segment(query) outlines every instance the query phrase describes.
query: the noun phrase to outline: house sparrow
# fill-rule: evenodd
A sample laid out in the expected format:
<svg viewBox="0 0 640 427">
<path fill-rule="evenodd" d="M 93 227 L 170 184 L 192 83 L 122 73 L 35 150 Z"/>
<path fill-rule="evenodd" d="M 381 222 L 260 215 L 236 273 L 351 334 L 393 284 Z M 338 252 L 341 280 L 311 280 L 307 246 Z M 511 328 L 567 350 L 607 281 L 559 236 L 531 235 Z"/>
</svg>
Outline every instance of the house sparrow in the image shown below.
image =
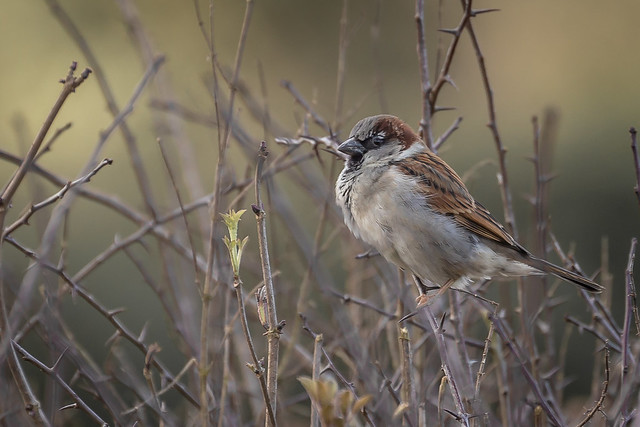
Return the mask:
<svg viewBox="0 0 640 427">
<path fill-rule="evenodd" d="M 603 288 L 590 280 L 532 255 L 509 234 L 482 205 L 475 201 L 456 172 L 440 158 L 429 150 L 417 134 L 403 121 L 391 115 L 379 115 L 359 120 L 348 137 L 337 149 L 348 156 L 336 184 L 336 199 L 343 212 L 345 223 L 354 235 L 374 247 L 390 262 L 413 275 L 420 291 L 419 302 L 428 289 L 422 282 L 426 280 L 440 286 L 439 294 L 454 283 L 464 286 L 474 279 L 523 276 L 549 273 L 577 285 L 590 292 L 601 292 Z"/>
</svg>

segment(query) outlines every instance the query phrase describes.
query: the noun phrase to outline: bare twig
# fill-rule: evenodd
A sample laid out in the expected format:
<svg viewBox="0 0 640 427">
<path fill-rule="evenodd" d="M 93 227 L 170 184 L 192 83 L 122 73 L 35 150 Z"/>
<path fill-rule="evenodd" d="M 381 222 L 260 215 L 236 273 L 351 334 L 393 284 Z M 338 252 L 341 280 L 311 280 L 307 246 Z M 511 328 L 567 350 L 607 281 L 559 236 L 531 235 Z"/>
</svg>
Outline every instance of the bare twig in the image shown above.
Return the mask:
<svg viewBox="0 0 640 427">
<path fill-rule="evenodd" d="M 477 374 L 475 388 L 475 398 L 478 399 L 479 397 L 480 384 L 482 379 L 485 374 L 485 368 L 492 337 L 494 330 L 494 326 L 492 320 L 489 323 L 489 330 L 487 334 L 487 338 L 485 340 L 485 345 L 483 351 L 479 368 Z"/>
<path fill-rule="evenodd" d="M 319 334 L 315 336 L 314 341 L 313 361 L 312 368 L 312 378 L 315 382 L 320 379 L 321 369 L 322 349 L 323 343 L 323 334 Z M 311 416 L 310 427 L 320 427 L 320 419 L 316 405 L 311 404 Z"/>
<path fill-rule="evenodd" d="M 200 378 L 201 422 L 204 427 L 208 424 L 208 408 L 205 413 L 203 406 L 207 406 L 207 379 L 209 370 L 208 357 L 208 325 L 213 276 L 216 245 L 215 239 L 217 225 L 216 216 L 219 209 L 221 196 L 223 167 L 226 159 L 226 154 L 233 125 L 233 119 L 235 95 L 250 23 L 252 15 L 254 2 L 249 0 L 246 3 L 245 13 L 236 53 L 233 75 L 230 88 L 229 106 L 223 133 L 221 133 L 221 126 L 218 126 L 218 157 L 216 165 L 214 189 L 210 209 L 212 214 L 211 218 L 208 250 L 207 257 L 207 269 L 204 283 L 201 321 Z M 221 124 L 220 117 L 217 74 L 216 69 L 216 55 L 214 37 L 213 3 L 210 1 L 210 11 L 209 20 L 210 30 L 208 42 L 214 83 L 214 99 L 216 118 L 216 123 Z"/>
<path fill-rule="evenodd" d="M 118 106 L 113 92 L 99 61 L 93 51 L 75 23 L 63 8 L 57 0 L 45 0 L 51 11 L 65 31 L 76 44 L 93 70 L 95 70 L 96 78 L 111 114 L 116 119 L 122 111 Z M 117 122 L 124 138 L 131 162 L 140 190 L 141 195 L 149 212 L 155 217 L 156 211 L 155 203 L 153 200 L 150 182 L 142 161 L 140 153 L 137 147 L 133 133 L 126 122 L 119 120 L 114 120 L 114 124 Z M 148 68 L 153 68 L 159 66 L 158 62 Z M 97 148 L 93 155 L 97 156 Z"/>
<path fill-rule="evenodd" d="M 315 123 L 328 133 L 332 134 L 331 127 L 326 120 L 321 117 L 302 96 L 293 85 L 290 81 L 281 81 L 281 85 L 290 92 L 298 104 L 300 104 L 306 112 L 310 114 L 313 119 Z"/>
<path fill-rule="evenodd" d="M 113 160 L 107 158 L 102 161 L 91 171 L 87 174 L 73 181 L 68 182 L 62 189 L 46 199 L 36 204 L 29 207 L 16 221 L 4 229 L 2 234 L 3 238 L 8 235 L 9 235 L 22 225 L 26 225 L 33 214 L 47 206 L 51 205 L 62 198 L 67 192 L 70 189 L 90 181 L 92 177 L 96 175 L 104 166 L 113 164 Z"/>
<path fill-rule="evenodd" d="M 127 410 L 123 412 L 123 415 L 134 413 L 144 406 L 149 404 L 154 398 L 164 395 L 168 391 L 174 388 L 178 383 L 178 382 L 187 372 L 193 365 L 197 365 L 196 359 L 192 358 L 185 365 L 179 373 L 169 382 L 161 389 L 156 392 L 155 396 L 151 396 L 147 399 L 145 401 L 141 402 Z"/>
<path fill-rule="evenodd" d="M 249 366 L 259 380 L 261 389 L 266 406 L 267 416 L 273 426 L 276 424 L 272 401 L 271 401 L 264 374 L 264 369 L 262 361 L 258 359 L 250 332 L 247 319 L 242 287 L 242 283 L 239 277 L 234 277 L 234 287 L 236 294 L 242 327 L 253 363 Z"/>
<path fill-rule="evenodd" d="M 22 355 L 23 359 L 31 363 L 37 367 L 42 371 L 56 380 L 57 383 L 67 392 L 77 405 L 81 409 L 89 415 L 90 417 L 101 425 L 106 427 L 108 424 L 94 411 L 85 403 L 58 373 L 56 369 L 62 355 L 60 357 L 54 366 L 50 368 L 33 356 L 26 350 L 13 340 L 12 342 L 13 347 Z"/>
<path fill-rule="evenodd" d="M 50 151 L 51 151 L 53 144 L 61 135 L 72 127 L 72 122 L 68 122 L 68 123 L 61 127 L 57 129 L 54 133 L 39 151 L 34 160 L 35 161 L 39 160 L 42 155 Z"/>
<path fill-rule="evenodd" d="M 88 67 L 77 78 L 75 74 L 77 63 L 73 61 L 65 78 L 59 81 L 64 85 L 62 90 L 21 163 L 0 195 L 0 232 L 5 236 L 4 226 L 7 213 L 14 195 L 22 182 L 26 174 L 31 168 L 46 136 L 56 117 L 69 95 L 88 78 L 91 71 Z M 0 240 L 0 328 L 3 332 L 0 342 L 0 354 L 9 354 L 9 366 L 28 413 L 32 420 L 39 425 L 48 424 L 38 401 L 33 394 L 24 372 L 17 360 L 16 354 L 9 341 L 13 335 L 11 317 L 9 313 L 5 294 L 3 244 L 3 239 Z"/>
<path fill-rule="evenodd" d="M 80 296 L 83 300 L 116 328 L 118 334 L 126 339 L 134 345 L 143 355 L 147 354 L 149 350 L 148 346 L 141 341 L 137 335 L 124 325 L 124 324 L 117 316 L 122 310 L 117 309 L 111 310 L 104 307 L 93 295 L 71 278 L 68 274 L 57 267 L 38 258 L 36 252 L 22 245 L 9 236 L 4 240 L 19 250 L 25 255 L 37 262 L 41 267 L 56 274 L 59 278 L 71 288 L 74 294 Z M 198 403 L 184 386 L 177 382 L 173 388 L 178 391 L 194 406 L 198 408 Z M 154 357 L 153 364 L 161 373 L 163 377 L 171 381 L 173 377 L 167 368 Z"/>
<path fill-rule="evenodd" d="M 568 315 L 569 316 L 565 316 L 565 320 L 570 323 L 576 326 L 581 330 L 587 331 L 599 339 L 603 343 L 607 343 L 608 347 L 617 352 L 622 353 L 621 347 L 616 344 L 609 341 L 607 337 L 603 336 L 594 326 L 588 325 L 573 317 Z"/>
<path fill-rule="evenodd" d="M 603 384 L 602 391 L 600 397 L 594 406 L 594 407 L 589 410 L 586 415 L 575 427 L 581 427 L 587 424 L 596 413 L 601 410 L 604 403 L 605 398 L 607 397 L 607 393 L 609 384 L 610 371 L 609 362 L 609 350 L 608 346 L 605 346 L 605 378 Z"/>
<path fill-rule="evenodd" d="M 463 118 L 461 116 L 456 119 L 446 131 L 440 135 L 433 145 L 433 149 L 437 152 L 450 136 L 458 129 L 461 122 L 462 122 Z"/>
<path fill-rule="evenodd" d="M 6 209 L 27 172 L 30 168 L 37 154 L 40 149 L 46 135 L 67 98 L 70 94 L 74 93 L 76 88 L 84 82 L 92 71 L 88 67 L 77 77 L 74 75 L 78 64 L 74 61 L 71 65 L 68 73 L 66 77 L 60 81 L 63 85 L 63 89 L 40 129 L 22 163 L 16 171 L 0 196 L 0 214 L 4 215 Z"/>
<path fill-rule="evenodd" d="M 453 38 L 450 43 L 441 68 L 440 68 L 438 77 L 435 82 L 432 89 L 428 95 L 432 111 L 436 111 L 436 104 L 439 93 L 445 83 L 452 83 L 449 71 L 458 45 L 463 31 L 470 19 L 473 13 L 472 6 L 472 0 L 463 0 L 463 14 L 458 25 L 455 29 L 441 29 L 440 31 L 453 35 Z"/>
<path fill-rule="evenodd" d="M 444 373 L 449 383 L 454 403 L 456 406 L 457 416 L 462 424 L 468 427 L 469 425 L 470 416 L 466 411 L 460 386 L 459 386 L 457 377 L 449 357 L 449 352 L 446 344 L 444 340 L 444 335 L 440 324 L 435 318 L 429 306 L 425 306 L 420 312 L 425 315 L 432 329 L 436 341 L 440 356 Z"/>
<path fill-rule="evenodd" d="M 637 242 L 637 238 L 633 238 L 631 242 L 631 246 L 628 258 L 628 263 L 625 272 L 625 287 L 626 291 L 624 320 L 621 338 L 621 346 L 623 350 L 620 382 L 621 386 L 625 386 L 626 377 L 629 371 L 629 366 L 631 362 L 629 355 L 629 337 L 633 313 L 636 309 L 636 297 L 635 286 L 633 277 L 633 273 Z M 625 403 L 622 407 L 622 417 L 627 420 L 629 416 L 625 397 Z"/>
<path fill-rule="evenodd" d="M 511 338 L 500 317 L 490 313 L 489 319 L 493 322 L 496 331 L 500 337 L 507 345 L 518 362 L 522 371 L 524 376 L 538 400 L 537 402 L 542 408 L 548 417 L 550 422 L 557 426 L 564 426 L 565 424 L 560 417 L 556 407 L 555 402 L 550 396 L 545 396 L 540 386 L 527 367 L 527 360 L 523 355 L 519 345 Z"/>
<path fill-rule="evenodd" d="M 487 71 L 483 54 L 473 28 L 472 22 L 468 21 L 467 26 L 467 30 L 470 36 L 476 56 L 484 87 L 486 96 L 489 119 L 488 127 L 489 127 L 493 136 L 498 154 L 499 166 L 499 171 L 498 180 L 500 184 L 501 193 L 504 211 L 504 216 L 508 231 L 517 239 L 517 230 L 515 218 L 513 211 L 513 206 L 506 165 L 506 155 L 507 151 L 503 144 L 498 130 L 494 98 Z M 461 0 L 463 8 L 467 10 L 470 5 Z"/>
<path fill-rule="evenodd" d="M 637 140 L 637 132 L 635 128 L 631 127 L 629 131 L 631 138 L 631 147 L 633 154 L 634 165 L 636 176 L 636 184 L 634 190 L 640 204 L 640 154 L 638 153 Z"/>
<path fill-rule="evenodd" d="M 260 146 L 255 178 L 255 190 L 256 204 L 252 206 L 257 221 L 259 246 L 263 278 L 266 287 L 269 328 L 267 332 L 268 342 L 267 386 L 269 401 L 271 402 L 274 414 L 277 406 L 277 386 L 279 343 L 282 325 L 278 323 L 276 308 L 275 292 L 272 277 L 267 239 L 266 219 L 261 196 L 261 186 L 263 169 L 268 153 L 266 146 L 266 142 L 263 141 Z M 266 424 L 269 426 L 275 426 L 275 421 L 271 421 Z"/>
<path fill-rule="evenodd" d="M 359 397 L 354 386 L 353 382 L 347 380 L 340 371 L 334 364 L 332 359 L 322 344 L 318 343 L 322 352 L 322 353 L 327 361 L 329 368 L 336 376 L 345 387 L 349 390 L 356 400 L 359 400 Z M 319 334 L 316 333 L 309 327 L 303 314 L 300 314 L 303 324 L 303 330 L 309 333 L 314 340 Z M 365 420 L 371 427 L 375 425 L 368 412 L 365 405 L 361 410 L 361 414 L 362 414 Z"/>
<path fill-rule="evenodd" d="M 427 145 L 428 149 L 434 150 L 432 126 L 432 105 L 430 101 L 431 96 L 430 93 L 432 89 L 430 81 L 426 40 L 424 29 L 424 0 L 416 0 L 416 9 L 415 18 L 417 26 L 418 38 L 417 48 L 420 66 L 421 85 L 422 95 L 422 115 L 420 123 L 420 135 Z"/>
<path fill-rule="evenodd" d="M 346 72 L 347 49 L 349 44 L 348 7 L 348 0 L 343 0 L 342 12 L 340 22 L 340 33 L 339 48 L 337 73 L 336 95 L 334 113 L 335 111 L 334 124 L 334 132 L 339 133 L 340 126 L 342 118 L 342 113 L 344 101 L 344 85 Z"/>
<path fill-rule="evenodd" d="M 411 344 L 411 338 L 408 329 L 404 327 L 399 327 L 399 340 L 402 358 L 401 359 L 402 385 L 402 401 L 409 406 L 407 412 L 412 414 L 408 417 L 412 420 L 416 420 L 417 408 L 418 403 L 413 375 L 413 352 Z"/>
</svg>

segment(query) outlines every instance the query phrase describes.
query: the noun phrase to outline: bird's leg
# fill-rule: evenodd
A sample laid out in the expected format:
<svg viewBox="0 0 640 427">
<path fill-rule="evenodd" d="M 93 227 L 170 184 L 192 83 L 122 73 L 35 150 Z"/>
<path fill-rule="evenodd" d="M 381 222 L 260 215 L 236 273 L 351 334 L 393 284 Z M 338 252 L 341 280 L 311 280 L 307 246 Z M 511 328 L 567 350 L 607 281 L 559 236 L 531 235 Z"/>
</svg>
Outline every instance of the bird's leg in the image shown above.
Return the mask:
<svg viewBox="0 0 640 427">
<path fill-rule="evenodd" d="M 450 279 L 442 286 L 441 286 L 435 294 L 431 296 L 427 296 L 426 293 L 421 293 L 419 297 L 416 300 L 417 304 L 417 308 L 420 308 L 428 304 L 435 299 L 441 295 L 455 283 L 455 279 Z"/>
</svg>

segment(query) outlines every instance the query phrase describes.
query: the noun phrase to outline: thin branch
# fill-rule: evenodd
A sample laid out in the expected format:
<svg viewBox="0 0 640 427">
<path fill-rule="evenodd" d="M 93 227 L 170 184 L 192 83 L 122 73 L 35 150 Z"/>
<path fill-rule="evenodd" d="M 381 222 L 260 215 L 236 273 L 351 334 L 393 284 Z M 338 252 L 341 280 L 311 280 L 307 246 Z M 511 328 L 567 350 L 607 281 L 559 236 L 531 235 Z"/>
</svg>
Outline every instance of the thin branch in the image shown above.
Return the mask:
<svg viewBox="0 0 640 427">
<path fill-rule="evenodd" d="M 61 135 L 72 127 L 72 122 L 68 122 L 68 123 L 61 127 L 57 129 L 54 133 L 39 151 L 36 156 L 34 160 L 35 161 L 39 160 L 41 156 L 48 152 L 52 150 L 53 145 Z"/>
<path fill-rule="evenodd" d="M 66 193 L 72 188 L 90 181 L 92 177 L 96 175 L 103 167 L 112 164 L 113 160 L 106 158 L 99 163 L 94 169 L 87 174 L 73 181 L 71 181 L 64 185 L 62 189 L 46 199 L 36 204 L 31 206 L 13 223 L 4 229 L 2 235 L 2 239 L 14 232 L 18 228 L 23 225 L 27 225 L 32 215 L 45 207 L 50 205 L 63 198 Z"/>
<path fill-rule="evenodd" d="M 636 176 L 636 184 L 634 187 L 634 191 L 640 204 L 640 155 L 638 151 L 637 142 L 637 132 L 635 128 L 631 127 L 629 131 L 631 138 L 631 147 L 633 154 L 634 165 Z"/>
<path fill-rule="evenodd" d="M 468 20 L 467 29 L 475 52 L 485 91 L 489 118 L 488 126 L 491 130 L 498 153 L 499 163 L 499 180 L 504 210 L 504 216 L 507 229 L 513 237 L 517 239 L 517 230 L 513 206 L 506 165 L 506 155 L 507 151 L 502 142 L 500 135 L 498 131 L 494 98 L 492 88 L 490 84 L 483 54 L 473 28 L 472 22 Z M 462 0 L 463 9 L 467 10 L 467 4 Z"/>
<path fill-rule="evenodd" d="M 275 292 L 271 270 L 268 245 L 267 241 L 266 214 L 264 210 L 261 195 L 261 186 L 263 169 L 268 153 L 266 146 L 266 142 L 263 141 L 260 146 L 255 178 L 255 192 L 256 204 L 251 206 L 256 217 L 258 232 L 259 247 L 263 279 L 265 286 L 267 298 L 267 309 L 269 328 L 267 332 L 268 346 L 267 379 L 267 384 L 268 396 L 273 408 L 274 418 L 277 405 L 277 383 L 279 348 L 279 341 L 282 327 L 277 318 Z M 275 420 L 268 420 L 267 426 L 275 426 Z"/>
<path fill-rule="evenodd" d="M 87 68 L 77 77 L 74 75 L 78 64 L 74 61 L 71 65 L 68 73 L 66 77 L 60 81 L 63 85 L 62 90 L 35 138 L 21 165 L 16 171 L 0 196 L 0 213 L 4 213 L 27 172 L 30 168 L 50 128 L 68 96 L 87 79 L 92 70 Z"/>
<path fill-rule="evenodd" d="M 479 397 L 480 383 L 485 374 L 485 368 L 489 350 L 494 331 L 494 326 L 492 320 L 489 323 L 489 330 L 487 334 L 479 368 L 477 374 L 475 386 L 475 398 L 478 399 Z"/>
<path fill-rule="evenodd" d="M 426 44 L 426 39 L 424 29 L 424 0 L 416 0 L 416 9 L 415 18 L 417 26 L 418 40 L 417 46 L 420 68 L 422 99 L 422 115 L 420 123 L 420 135 L 427 145 L 427 147 L 433 151 L 434 147 L 432 131 L 432 105 L 430 101 L 431 96 L 430 93 L 432 89 L 430 81 L 429 73 L 428 56 Z"/>
<path fill-rule="evenodd" d="M 457 27 L 451 30 L 440 30 L 453 35 L 453 38 L 450 43 L 442 66 L 440 69 L 439 75 L 434 84 L 432 89 L 429 94 L 429 100 L 432 110 L 436 109 L 436 104 L 439 93 L 445 83 L 451 83 L 451 79 L 449 75 L 449 71 L 458 45 L 463 31 L 472 16 L 472 0 L 463 0 L 463 15 Z"/>
<path fill-rule="evenodd" d="M 340 22 L 339 51 L 338 56 L 337 77 L 335 107 L 335 116 L 334 120 L 335 132 L 339 131 L 339 124 L 341 123 L 344 97 L 344 85 L 346 72 L 347 49 L 349 44 L 348 7 L 348 0 L 343 0 L 342 12 Z"/>
<path fill-rule="evenodd" d="M 556 426 L 564 426 L 565 424 L 562 420 L 556 408 L 555 401 L 549 397 L 545 396 L 540 386 L 527 367 L 527 361 L 523 356 L 520 347 L 510 336 L 500 317 L 492 313 L 488 317 L 493 323 L 496 331 L 502 340 L 509 348 L 519 364 L 526 380 L 537 398 L 537 402 L 548 416 L 550 422 Z"/>
<path fill-rule="evenodd" d="M 333 362 L 332 359 L 322 344 L 318 343 L 327 362 L 330 370 L 351 393 L 354 397 L 356 401 L 360 399 L 352 382 L 347 380 Z M 303 314 L 300 314 L 303 324 L 302 329 L 309 333 L 314 340 L 319 334 L 316 333 L 308 326 L 306 318 Z M 361 410 L 361 414 L 370 426 L 375 426 L 365 406 Z"/>
<path fill-rule="evenodd" d="M 258 359 L 252 337 L 249 329 L 244 301 L 242 283 L 239 277 L 235 276 L 234 279 L 234 287 L 238 304 L 242 328 L 249 350 L 253 363 L 249 366 L 252 370 L 258 379 L 265 403 L 268 418 L 273 425 L 276 425 L 274 410 L 265 379 L 264 372 L 263 362 Z"/>
<path fill-rule="evenodd" d="M 178 382 L 187 372 L 192 366 L 197 364 L 196 359 L 192 358 L 185 365 L 179 373 L 169 382 L 161 389 L 156 392 L 154 396 L 151 396 L 144 401 L 139 403 L 133 407 L 123 412 L 122 415 L 126 415 L 137 412 L 139 410 L 144 406 L 149 404 L 154 398 L 161 396 L 176 386 Z"/>
<path fill-rule="evenodd" d="M 608 389 L 610 376 L 609 357 L 609 348 L 605 345 L 605 377 L 602 390 L 600 397 L 593 408 L 590 409 L 583 420 L 576 425 L 576 427 L 581 427 L 585 426 L 598 411 L 600 411 L 603 406 L 605 398 L 607 397 L 607 393 Z"/>
<path fill-rule="evenodd" d="M 214 189 L 210 209 L 211 214 L 210 231 L 208 245 L 206 274 L 202 294 L 202 309 L 200 327 L 200 391 L 201 411 L 200 416 L 203 427 L 208 425 L 207 377 L 209 372 L 208 353 L 208 337 L 209 311 L 210 307 L 216 247 L 216 231 L 218 222 L 216 216 L 219 211 L 222 188 L 222 182 L 223 166 L 226 160 L 226 154 L 233 125 L 234 104 L 237 84 L 241 67 L 242 60 L 254 4 L 253 0 L 248 0 L 246 4 L 245 13 L 236 53 L 233 75 L 230 87 L 229 105 L 223 134 L 219 125 L 218 128 L 218 158 L 216 163 Z M 208 42 L 214 85 L 214 92 L 213 96 L 215 105 L 216 123 L 220 124 L 220 117 L 217 73 L 216 68 L 216 55 L 214 37 L 213 3 L 211 0 L 209 20 L 210 30 Z"/>
<path fill-rule="evenodd" d="M 564 320 L 578 327 L 580 331 L 584 330 L 590 333 L 603 343 L 607 343 L 609 348 L 622 354 L 622 348 L 615 343 L 610 342 L 608 338 L 602 335 L 594 326 L 588 325 L 575 318 L 572 316 L 567 315 Z"/>
<path fill-rule="evenodd" d="M 104 71 L 97 57 L 75 23 L 63 8 L 57 0 L 45 0 L 51 11 L 60 24 L 80 50 L 93 70 L 95 71 L 97 81 L 110 113 L 116 119 L 122 110 L 118 106 L 114 94 L 106 77 L 108 75 Z M 142 161 L 133 133 L 126 122 L 122 121 L 118 126 L 121 131 L 127 147 L 131 163 L 132 168 L 135 174 L 141 195 L 149 212 L 155 217 L 156 207 L 152 198 L 152 194 L 150 182 Z M 153 68 L 160 65 L 156 62 L 148 68 Z M 90 163 L 96 162 L 93 158 Z M 93 156 L 97 155 L 97 151 L 95 151 Z"/>
<path fill-rule="evenodd" d="M 452 369 L 452 365 L 449 359 L 449 351 L 447 347 L 442 329 L 439 322 L 435 318 L 429 306 L 425 306 L 420 310 L 426 317 L 432 329 L 438 348 L 442 364 L 442 368 L 449 384 L 454 403 L 456 407 L 457 412 L 456 416 L 462 425 L 469 427 L 470 416 L 466 411 L 460 387 L 458 383 L 458 378 Z"/>
<path fill-rule="evenodd" d="M 320 116 L 302 96 L 293 85 L 290 81 L 285 80 L 281 82 L 282 86 L 289 91 L 296 101 L 297 103 L 301 105 L 306 112 L 310 114 L 313 119 L 315 123 L 328 133 L 332 134 L 331 127 L 327 121 Z"/>
<path fill-rule="evenodd" d="M 138 336 L 126 327 L 116 316 L 123 310 L 116 309 L 110 310 L 106 308 L 89 292 L 75 281 L 65 272 L 53 265 L 38 258 L 36 252 L 22 245 L 8 235 L 5 240 L 41 266 L 45 269 L 54 273 L 65 283 L 69 286 L 74 294 L 79 296 L 102 316 L 114 326 L 118 334 L 134 345 L 144 356 L 148 353 L 149 347 L 140 340 Z M 198 403 L 184 386 L 179 383 L 175 383 L 174 389 L 184 396 L 193 406 L 198 407 Z M 160 372 L 163 377 L 171 381 L 173 377 L 167 368 L 154 357 L 153 364 Z"/>
<path fill-rule="evenodd" d="M 402 392 L 402 401 L 407 404 L 409 409 L 405 411 L 410 413 L 409 419 L 415 420 L 417 412 L 416 411 L 418 403 L 413 375 L 413 351 L 411 345 L 411 339 L 407 327 L 399 327 L 399 340 L 402 358 L 401 357 Z"/>
<path fill-rule="evenodd" d="M 630 350 L 629 337 L 631 325 L 631 321 L 636 305 L 636 297 L 635 286 L 633 277 L 633 273 L 637 242 L 637 238 L 632 238 L 627 267 L 625 271 L 625 279 L 626 291 L 624 319 L 623 328 L 621 338 L 621 346 L 623 350 L 620 382 L 621 386 L 625 386 L 626 377 L 629 370 L 629 366 L 631 361 L 629 355 Z M 625 402 L 622 407 L 622 415 L 624 419 L 628 419 L 628 409 L 625 398 Z"/>
<path fill-rule="evenodd" d="M 194 271 L 194 280 L 196 288 L 200 290 L 200 282 L 198 272 L 196 248 L 190 231 L 189 224 L 183 201 L 177 184 L 176 179 L 170 164 L 168 154 L 161 139 L 159 137 L 157 141 L 168 174 L 178 202 L 185 228 L 185 233 L 187 236 L 192 255 L 192 259 Z"/>
<path fill-rule="evenodd" d="M 312 378 L 315 382 L 320 379 L 321 369 L 322 349 L 323 343 L 323 334 L 319 334 L 315 336 L 314 341 L 313 363 L 312 366 Z M 310 427 L 320 427 L 320 419 L 318 411 L 316 405 L 311 404 L 311 416 Z"/>
<path fill-rule="evenodd" d="M 440 135 L 433 145 L 433 149 L 437 152 L 446 141 L 458 128 L 463 119 L 464 118 L 460 116 L 455 120 L 447 130 Z"/>
<path fill-rule="evenodd" d="M 79 408 L 86 412 L 90 417 L 101 425 L 105 427 L 109 425 L 94 411 L 90 408 L 62 378 L 58 373 L 56 369 L 56 366 L 60 360 L 60 358 L 53 367 L 50 368 L 33 356 L 16 342 L 12 340 L 13 347 L 22 355 L 23 359 L 33 364 L 46 374 L 53 378 L 71 397 Z"/>
</svg>

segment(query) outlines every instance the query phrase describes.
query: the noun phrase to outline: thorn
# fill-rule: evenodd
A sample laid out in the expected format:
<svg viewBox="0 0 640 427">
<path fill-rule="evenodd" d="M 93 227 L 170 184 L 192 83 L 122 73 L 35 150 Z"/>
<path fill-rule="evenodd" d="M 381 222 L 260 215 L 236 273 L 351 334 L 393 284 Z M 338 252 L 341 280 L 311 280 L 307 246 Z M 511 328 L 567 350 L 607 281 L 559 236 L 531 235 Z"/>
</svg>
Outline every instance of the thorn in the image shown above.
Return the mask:
<svg viewBox="0 0 640 427">
<path fill-rule="evenodd" d="M 438 328 L 440 330 L 443 332 L 444 332 L 443 326 L 446 319 L 447 314 L 448 313 L 444 312 L 440 321 Z"/>
<path fill-rule="evenodd" d="M 452 111 L 458 109 L 455 107 L 443 107 L 437 106 L 434 108 L 434 112 L 447 111 Z"/>
<path fill-rule="evenodd" d="M 398 323 L 401 323 L 415 316 L 415 315 L 419 312 L 415 311 L 403 316 L 400 320 L 399 318 Z"/>
<path fill-rule="evenodd" d="M 439 29 L 438 31 L 456 36 L 457 37 L 459 36 L 459 32 L 458 29 Z"/>
<path fill-rule="evenodd" d="M 69 409 L 76 409 L 78 408 L 78 404 L 74 402 L 75 403 L 73 403 L 63 406 L 62 407 L 57 410 L 60 411 L 61 411 Z"/>
<path fill-rule="evenodd" d="M 456 419 L 456 421 L 460 422 L 462 421 L 462 417 L 459 415 L 445 408 L 442 409 Z"/>
<path fill-rule="evenodd" d="M 110 318 L 114 317 L 114 316 L 123 312 L 127 310 L 124 308 L 116 308 L 118 309 L 111 310 L 107 312 L 107 316 Z"/>
<path fill-rule="evenodd" d="M 121 335 L 119 331 L 115 331 L 113 335 L 106 340 L 105 345 L 106 346 L 108 346 L 117 339 Z"/>
<path fill-rule="evenodd" d="M 500 11 L 500 9 L 494 8 L 489 8 L 485 9 L 472 9 L 469 16 L 474 17 L 481 14 L 487 13 L 496 12 Z"/>
<path fill-rule="evenodd" d="M 448 83 L 454 88 L 457 90 L 458 90 L 458 88 L 453 80 L 450 75 L 446 75 L 444 78 L 444 80 Z"/>
</svg>

